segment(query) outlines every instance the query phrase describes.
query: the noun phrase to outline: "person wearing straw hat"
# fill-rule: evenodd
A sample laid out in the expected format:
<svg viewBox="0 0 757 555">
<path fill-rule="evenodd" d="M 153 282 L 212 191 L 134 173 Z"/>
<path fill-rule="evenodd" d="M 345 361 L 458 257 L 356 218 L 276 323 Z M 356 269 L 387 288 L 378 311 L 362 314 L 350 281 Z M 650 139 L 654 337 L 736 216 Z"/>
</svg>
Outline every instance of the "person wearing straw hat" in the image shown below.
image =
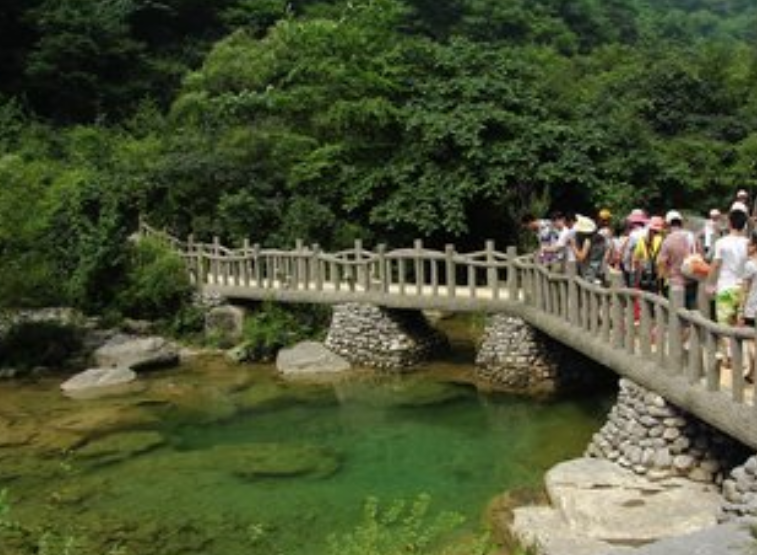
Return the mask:
<svg viewBox="0 0 757 555">
<path fill-rule="evenodd" d="M 604 263 L 606 247 L 606 239 L 597 232 L 597 225 L 592 219 L 582 215 L 577 215 L 573 229 L 575 233 L 571 246 L 578 268 L 579 275 L 589 281 L 596 283 L 602 283 L 604 276 Z"/>
</svg>

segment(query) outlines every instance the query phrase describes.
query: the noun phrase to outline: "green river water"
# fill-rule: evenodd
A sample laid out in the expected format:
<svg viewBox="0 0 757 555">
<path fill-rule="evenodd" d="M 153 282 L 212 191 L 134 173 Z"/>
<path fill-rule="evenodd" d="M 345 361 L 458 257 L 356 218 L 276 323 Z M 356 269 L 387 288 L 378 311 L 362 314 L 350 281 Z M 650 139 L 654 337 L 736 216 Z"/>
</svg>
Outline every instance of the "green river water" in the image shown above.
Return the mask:
<svg viewBox="0 0 757 555">
<path fill-rule="evenodd" d="M 72 400 L 61 397 L 57 380 L 0 384 L 0 488 L 7 489 L 13 519 L 27 526 L 78 539 L 94 553 L 122 553 L 130 555 L 316 555 L 326 552 L 326 537 L 353 529 L 360 520 L 365 499 L 372 496 L 387 504 L 396 499 L 412 500 L 422 493 L 430 495 L 432 511 L 453 510 L 466 516 L 470 530 L 480 529 L 488 502 L 507 490 L 540 486 L 544 471 L 557 462 L 580 455 L 594 432 L 600 428 L 609 407 L 608 396 L 547 402 L 480 393 L 469 383 L 470 364 L 455 360 L 430 365 L 417 375 L 389 377 L 361 376 L 322 386 L 283 384 L 268 365 L 233 366 L 216 357 L 202 358 L 175 370 L 154 372 L 141 378 L 143 389 L 123 396 L 94 400 Z"/>
</svg>

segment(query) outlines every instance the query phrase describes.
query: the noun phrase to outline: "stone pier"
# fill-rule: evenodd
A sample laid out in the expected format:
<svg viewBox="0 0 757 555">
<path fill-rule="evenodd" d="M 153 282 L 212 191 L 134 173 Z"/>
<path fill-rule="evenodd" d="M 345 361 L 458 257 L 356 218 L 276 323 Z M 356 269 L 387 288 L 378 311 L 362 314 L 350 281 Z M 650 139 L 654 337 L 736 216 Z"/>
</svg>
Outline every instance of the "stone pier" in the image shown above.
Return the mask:
<svg viewBox="0 0 757 555">
<path fill-rule="evenodd" d="M 684 477 L 695 481 L 720 484 L 734 466 L 745 459 L 749 453 L 741 444 L 670 403 L 661 396 L 626 379 L 622 379 L 616 403 L 608 416 L 606 424 L 594 437 L 586 452 L 587 456 L 607 459 L 638 474 L 655 479 L 672 476 Z"/>
<path fill-rule="evenodd" d="M 332 351 L 340 355 L 354 364 L 388 370 L 400 370 L 407 369 L 431 358 L 448 349 L 448 341 L 444 335 L 430 326 L 424 315 L 419 310 L 407 310 L 389 309 L 372 305 L 355 303 L 348 303 L 334 306 L 333 316 L 326 340 L 326 346 Z"/>
<path fill-rule="evenodd" d="M 495 314 L 488 317 L 483 337 L 476 358 L 476 374 L 480 382 L 487 384 L 495 390 L 527 394 L 551 394 L 596 384 L 601 372 L 597 372 L 598 365 L 579 353 L 555 341 L 521 319 L 503 314 Z"/>
</svg>

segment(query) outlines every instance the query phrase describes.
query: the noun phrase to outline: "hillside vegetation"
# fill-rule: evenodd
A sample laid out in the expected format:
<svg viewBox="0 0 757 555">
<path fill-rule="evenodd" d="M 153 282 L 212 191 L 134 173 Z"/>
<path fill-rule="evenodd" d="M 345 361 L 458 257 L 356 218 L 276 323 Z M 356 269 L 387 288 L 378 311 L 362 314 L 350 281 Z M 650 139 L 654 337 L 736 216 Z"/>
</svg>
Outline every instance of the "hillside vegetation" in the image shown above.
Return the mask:
<svg viewBox="0 0 757 555">
<path fill-rule="evenodd" d="M 725 205 L 737 187 L 757 190 L 757 6 L 749 0 L 354 0 L 348 2 L 251 0 L 5 0 L 0 11 L 0 305 L 72 304 L 90 311 L 129 311 L 128 291 L 135 281 L 127 238 L 141 216 L 180 235 L 192 232 L 202 240 L 216 234 L 229 244 L 247 238 L 266 245 L 287 246 L 297 238 L 335 249 L 356 239 L 400 245 L 420 236 L 429 244 L 481 245 L 484 238 L 513 242 L 521 214 L 558 207 L 590 212 L 603 205 L 620 214 L 634 206 L 699 210 Z"/>
</svg>

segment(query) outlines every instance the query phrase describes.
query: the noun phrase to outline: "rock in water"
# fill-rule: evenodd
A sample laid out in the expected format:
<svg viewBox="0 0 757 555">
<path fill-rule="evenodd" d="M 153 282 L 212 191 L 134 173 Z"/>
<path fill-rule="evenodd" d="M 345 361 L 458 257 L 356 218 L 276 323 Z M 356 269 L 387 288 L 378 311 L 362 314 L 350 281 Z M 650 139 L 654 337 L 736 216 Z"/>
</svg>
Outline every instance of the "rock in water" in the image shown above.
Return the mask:
<svg viewBox="0 0 757 555">
<path fill-rule="evenodd" d="M 290 348 L 282 349 L 277 356 L 276 365 L 278 370 L 286 376 L 297 377 L 306 377 L 312 375 L 343 372 L 351 369 L 351 364 L 338 355 L 334 354 L 321 343 L 312 341 L 304 341 Z"/>
<path fill-rule="evenodd" d="M 125 393 L 133 390 L 133 383 L 137 376 L 133 370 L 125 367 L 113 367 L 111 368 L 92 368 L 75 375 L 62 384 L 61 389 L 66 396 L 74 398 L 88 398 L 88 399 Z"/>
<path fill-rule="evenodd" d="M 123 366 L 136 371 L 150 368 L 172 366 L 178 363 L 179 357 L 177 348 L 162 337 L 154 336 L 144 338 L 120 335 L 113 338 L 100 348 L 95 351 L 94 357 L 98 365 L 102 367 L 113 367 Z"/>
</svg>

